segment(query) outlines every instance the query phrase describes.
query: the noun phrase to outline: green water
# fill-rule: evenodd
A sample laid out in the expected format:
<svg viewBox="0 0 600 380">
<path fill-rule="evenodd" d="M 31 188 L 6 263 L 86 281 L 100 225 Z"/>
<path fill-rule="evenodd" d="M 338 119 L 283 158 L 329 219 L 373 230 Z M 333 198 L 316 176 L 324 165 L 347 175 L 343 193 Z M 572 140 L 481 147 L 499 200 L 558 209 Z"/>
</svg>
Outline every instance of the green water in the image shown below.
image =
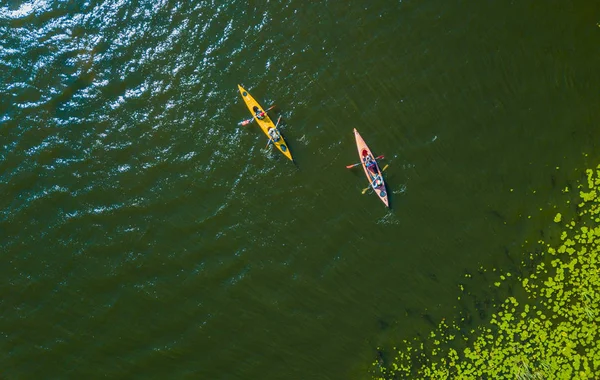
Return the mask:
<svg viewBox="0 0 600 380">
<path fill-rule="evenodd" d="M 0 375 L 9 379 L 72 378 L 332 379 L 365 378 L 379 347 L 428 331 L 433 323 L 466 307 L 456 300 L 465 274 L 483 267 L 517 269 L 528 243 L 538 240 L 557 200 L 581 168 L 598 163 L 600 80 L 600 3 L 592 1 L 514 2 L 504 1 L 264 1 L 11 1 L 0 3 L 0 247 L 3 263 L 0 267 Z M 267 139 L 256 126 L 238 127 L 236 123 L 250 116 L 236 88 L 239 82 L 265 107 L 276 104 L 275 115 L 284 117 L 283 131 L 297 166 L 273 149 L 264 149 Z M 376 155 L 382 155 L 392 210 L 387 210 L 374 194 L 360 195 L 367 182 L 361 170 L 344 168 L 358 160 L 352 129 L 357 128 Z M 495 298 L 486 276 L 474 276 L 484 311 L 478 319 L 484 320 Z"/>
</svg>

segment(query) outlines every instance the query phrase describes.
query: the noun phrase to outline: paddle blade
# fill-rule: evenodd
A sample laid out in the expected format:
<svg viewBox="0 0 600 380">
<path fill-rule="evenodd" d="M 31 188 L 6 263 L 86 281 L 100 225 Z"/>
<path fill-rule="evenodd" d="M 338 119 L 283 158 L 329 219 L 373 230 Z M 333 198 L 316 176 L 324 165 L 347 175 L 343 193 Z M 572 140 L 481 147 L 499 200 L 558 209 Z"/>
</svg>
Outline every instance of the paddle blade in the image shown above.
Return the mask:
<svg viewBox="0 0 600 380">
<path fill-rule="evenodd" d="M 357 164 L 348 165 L 345 167 L 349 169 L 354 167 L 357 166 L 361 165 L 361 163 L 355 163 Z M 380 160 L 378 159 L 382 159 L 386 158 L 382 155 L 379 156 L 374 159 Z"/>
<path fill-rule="evenodd" d="M 368 190 L 370 187 L 370 186 L 362 190 L 362 194 L 364 195 Z"/>
<path fill-rule="evenodd" d="M 244 120 L 239 123 L 238 124 L 238 125 L 243 126 L 245 126 L 251 123 L 254 119 L 253 118 L 251 119 Z"/>
<path fill-rule="evenodd" d="M 382 172 L 386 170 L 389 166 L 389 164 L 386 164 L 382 170 Z"/>
</svg>

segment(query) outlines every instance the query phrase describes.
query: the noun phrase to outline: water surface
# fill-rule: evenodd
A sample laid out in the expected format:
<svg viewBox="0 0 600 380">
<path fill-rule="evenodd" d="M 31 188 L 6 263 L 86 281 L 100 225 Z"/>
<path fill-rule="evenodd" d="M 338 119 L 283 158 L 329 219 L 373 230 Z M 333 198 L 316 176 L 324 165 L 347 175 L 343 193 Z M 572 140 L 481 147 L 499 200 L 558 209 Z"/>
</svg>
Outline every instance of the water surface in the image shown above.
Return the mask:
<svg viewBox="0 0 600 380">
<path fill-rule="evenodd" d="M 378 347 L 426 331 L 440 318 L 453 316 L 463 305 L 456 301 L 464 274 L 482 267 L 515 268 L 523 258 L 524 243 L 536 241 L 561 191 L 577 175 L 574 169 L 598 163 L 600 59 L 598 53 L 600 4 L 584 1 L 539 3 L 439 1 L 284 2 L 150 1 L 11 1 L 0 6 L 0 192 L 1 305 L 0 340 L 3 374 L 8 378 L 114 378 L 323 379 L 365 378 Z M 239 82 L 266 108 L 274 103 L 297 166 L 273 149 L 264 149 L 267 139 L 255 126 L 237 127 L 249 114 L 237 90 Z M 360 195 L 367 182 L 362 171 L 343 168 L 358 161 L 352 129 L 357 128 L 376 155 L 383 154 L 392 209 L 387 211 L 375 195 Z M 490 278 L 474 277 L 486 298 Z"/>
</svg>

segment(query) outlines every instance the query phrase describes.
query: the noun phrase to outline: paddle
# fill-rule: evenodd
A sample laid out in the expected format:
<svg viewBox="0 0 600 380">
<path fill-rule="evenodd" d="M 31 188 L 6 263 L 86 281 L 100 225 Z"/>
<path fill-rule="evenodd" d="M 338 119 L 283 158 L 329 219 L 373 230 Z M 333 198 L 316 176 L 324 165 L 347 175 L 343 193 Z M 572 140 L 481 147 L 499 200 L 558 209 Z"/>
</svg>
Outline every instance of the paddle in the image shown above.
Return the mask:
<svg viewBox="0 0 600 380">
<path fill-rule="evenodd" d="M 254 122 L 254 118 L 249 118 L 251 119 L 244 120 L 238 123 L 238 125 L 243 126 L 250 124 L 253 120 Z M 277 105 L 274 105 L 272 106 L 266 110 L 265 109 L 265 113 L 266 113 L 274 108 Z"/>
<path fill-rule="evenodd" d="M 370 186 L 362 190 L 362 194 L 365 194 L 369 189 L 370 188 L 372 187 L 374 182 L 375 182 L 376 179 L 374 179 L 373 182 L 371 182 Z M 386 170 L 388 168 L 389 164 L 385 165 L 384 168 L 380 171 L 382 172 Z"/>
<path fill-rule="evenodd" d="M 349 169 L 359 165 L 361 165 L 361 163 L 355 163 L 357 164 L 348 165 L 345 167 Z M 383 159 L 385 158 L 383 157 L 385 156 L 381 155 L 375 158 L 376 160 Z"/>
<path fill-rule="evenodd" d="M 267 148 L 271 142 L 273 142 L 271 137 L 269 134 L 269 142 L 268 140 L 266 147 L 264 148 Z M 282 116 L 280 115 L 276 123 L 275 128 L 276 130 L 277 128 L 277 127 L 280 121 Z"/>
</svg>

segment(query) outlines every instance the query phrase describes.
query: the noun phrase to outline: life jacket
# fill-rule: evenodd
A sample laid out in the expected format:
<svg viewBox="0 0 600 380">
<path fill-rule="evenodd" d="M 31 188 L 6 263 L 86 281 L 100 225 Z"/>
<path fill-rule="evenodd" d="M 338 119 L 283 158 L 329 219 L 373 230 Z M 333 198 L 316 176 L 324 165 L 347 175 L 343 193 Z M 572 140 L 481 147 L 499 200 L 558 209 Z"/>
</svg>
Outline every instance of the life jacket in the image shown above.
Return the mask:
<svg viewBox="0 0 600 380">
<path fill-rule="evenodd" d="M 377 172 L 377 166 L 375 161 L 373 160 L 366 164 L 367 169 L 371 170 L 375 175 Z"/>
<path fill-rule="evenodd" d="M 255 106 L 254 105 L 253 110 L 255 113 L 255 115 L 257 118 L 262 120 L 265 116 L 266 115 L 259 107 Z"/>
</svg>

